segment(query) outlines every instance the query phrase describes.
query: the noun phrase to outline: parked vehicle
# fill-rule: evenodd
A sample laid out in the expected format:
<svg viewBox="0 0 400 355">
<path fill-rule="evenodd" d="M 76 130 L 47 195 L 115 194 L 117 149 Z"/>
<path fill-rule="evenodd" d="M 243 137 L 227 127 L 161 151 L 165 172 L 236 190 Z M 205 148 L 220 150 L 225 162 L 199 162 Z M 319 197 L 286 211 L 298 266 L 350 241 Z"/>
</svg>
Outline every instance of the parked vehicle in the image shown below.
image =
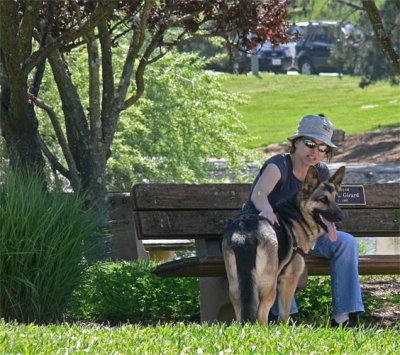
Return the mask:
<svg viewBox="0 0 400 355">
<path fill-rule="evenodd" d="M 288 44 L 274 45 L 269 42 L 265 42 L 261 47 L 258 52 L 259 70 L 264 71 L 270 71 L 276 73 L 285 73 L 294 66 L 294 44 Z"/>
<path fill-rule="evenodd" d="M 311 21 L 309 22 L 299 22 L 290 26 L 290 31 L 293 37 L 293 41 L 285 44 L 274 45 L 267 41 L 263 45 L 258 47 L 255 53 L 247 53 L 243 51 L 236 50 L 233 67 L 233 72 L 240 74 L 251 71 L 251 56 L 256 54 L 258 58 L 259 71 L 268 71 L 276 73 L 285 73 L 290 70 L 295 70 L 302 74 L 317 74 L 323 72 L 337 72 L 340 70 L 337 63 L 331 53 L 332 49 L 338 42 L 343 34 L 345 37 L 350 32 L 355 30 L 351 24 L 344 26 L 338 21 Z M 227 62 L 218 68 L 214 65 L 209 69 L 229 71 L 232 71 Z"/>
<path fill-rule="evenodd" d="M 336 43 L 340 36 L 340 32 L 341 28 L 339 22 L 335 21 L 319 21 L 317 22 L 305 22 L 296 24 L 299 32 L 300 38 L 296 45 L 296 57 L 295 61 L 298 71 L 302 74 L 317 74 L 321 72 L 336 72 L 338 69 L 337 64 L 331 55 L 331 50 Z"/>
<path fill-rule="evenodd" d="M 284 44 L 275 45 L 268 41 L 266 41 L 257 51 L 259 63 L 259 70 L 264 71 L 270 71 L 276 73 L 285 73 L 290 70 L 295 70 L 295 49 L 296 41 L 292 41 Z M 300 30 L 296 25 L 292 25 L 289 32 L 295 37 L 297 36 Z"/>
<path fill-rule="evenodd" d="M 290 70 L 296 70 L 303 74 L 317 74 L 321 72 L 333 72 L 337 71 L 337 66 L 331 54 L 331 50 L 340 36 L 340 26 L 338 21 L 313 21 L 311 22 L 300 22 L 291 26 L 291 31 L 296 40 L 287 44 L 273 45 L 269 42 L 265 42 L 258 51 L 259 65 L 259 69 L 280 73 L 284 73 Z"/>
</svg>

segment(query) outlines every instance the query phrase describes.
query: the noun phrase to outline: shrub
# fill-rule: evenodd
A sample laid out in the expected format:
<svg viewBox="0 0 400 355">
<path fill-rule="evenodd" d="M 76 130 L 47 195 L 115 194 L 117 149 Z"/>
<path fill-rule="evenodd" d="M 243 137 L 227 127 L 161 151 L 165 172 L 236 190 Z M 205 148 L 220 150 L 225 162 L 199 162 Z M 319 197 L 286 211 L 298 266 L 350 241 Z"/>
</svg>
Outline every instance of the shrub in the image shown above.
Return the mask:
<svg viewBox="0 0 400 355">
<path fill-rule="evenodd" d="M 101 262 L 91 266 L 86 272 L 82 284 L 76 290 L 68 308 L 68 318 L 75 321 L 79 320 L 117 323 L 122 322 L 132 322 L 153 323 L 161 321 L 199 321 L 200 317 L 199 292 L 198 278 L 161 278 L 154 275 L 151 271 L 157 266 L 155 262 L 139 262 Z M 309 277 L 308 287 L 296 294 L 299 312 L 294 318 L 298 323 L 324 324 L 328 321 L 332 310 L 330 279 L 326 277 Z"/>
<path fill-rule="evenodd" d="M 199 289 L 198 278 L 162 278 L 155 276 L 152 272 L 156 266 L 156 262 L 133 261 L 135 262 L 101 262 L 93 265 L 86 270 L 81 285 L 74 293 L 68 308 L 67 319 L 71 321 L 95 321 L 114 324 L 127 323 L 155 324 L 159 322 L 172 322 L 189 321 L 200 322 Z M 296 292 L 296 298 L 299 312 L 291 318 L 299 325 L 303 324 L 326 327 L 329 323 L 332 312 L 332 302 L 330 277 L 320 276 L 309 276 L 307 288 Z M 400 298 L 395 292 L 389 293 L 382 299 L 366 292 L 363 295 L 366 313 L 360 316 L 361 324 L 375 324 L 377 320 L 371 316 L 374 309 L 384 306 L 385 301 L 395 304 L 400 302 Z M 363 276 L 362 281 L 371 278 L 371 276 Z"/>
<path fill-rule="evenodd" d="M 86 271 L 84 281 L 74 293 L 74 296 L 69 305 L 68 318 L 72 320 L 85 320 L 116 323 L 121 322 L 133 322 L 154 323 L 160 321 L 199 321 L 200 308 L 199 303 L 199 287 L 197 278 L 161 278 L 151 273 L 157 263 L 141 261 L 139 262 L 100 262 L 92 266 Z"/>
<path fill-rule="evenodd" d="M 77 194 L 67 194 L 60 192 L 50 192 L 44 191 L 41 177 L 21 173 L 5 172 L 1 177 L 0 189 L 0 316 L 8 320 L 16 320 L 22 322 L 47 322 L 60 320 L 72 291 L 79 281 L 86 264 L 83 260 L 83 254 L 90 246 L 89 240 L 94 234 L 98 225 L 93 211 L 84 207 L 84 199 Z"/>
<path fill-rule="evenodd" d="M 296 301 L 300 312 L 293 317 L 295 320 L 301 323 L 322 325 L 327 323 L 330 319 L 332 312 L 332 300 L 330 279 L 329 277 L 311 276 L 308 279 L 307 287 L 304 289 L 296 292 Z"/>
</svg>

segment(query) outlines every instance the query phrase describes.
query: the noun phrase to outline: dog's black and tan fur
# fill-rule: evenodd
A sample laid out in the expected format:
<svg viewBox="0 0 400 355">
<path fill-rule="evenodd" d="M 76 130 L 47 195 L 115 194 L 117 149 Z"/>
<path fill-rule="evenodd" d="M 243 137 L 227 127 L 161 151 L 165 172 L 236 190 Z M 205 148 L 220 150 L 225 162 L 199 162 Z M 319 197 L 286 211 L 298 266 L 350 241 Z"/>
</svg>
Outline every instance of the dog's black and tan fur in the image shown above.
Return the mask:
<svg viewBox="0 0 400 355">
<path fill-rule="evenodd" d="M 343 217 L 343 213 L 335 202 L 345 171 L 344 167 L 339 168 L 332 178 L 326 182 L 320 182 L 316 168 L 310 166 L 303 187 L 295 196 L 278 204 L 275 209 L 280 226 L 274 229 L 266 219 L 258 216 L 250 216 L 236 219 L 227 229 L 222 240 L 222 247 L 229 284 L 229 295 L 235 311 L 237 321 L 267 323 L 269 311 L 274 302 L 277 289 L 279 293 L 279 321 L 286 321 L 289 316 L 291 302 L 300 276 L 305 266 L 304 255 L 310 252 L 319 236 L 327 232 L 327 227 L 323 220 L 334 222 L 340 221 Z"/>
</svg>

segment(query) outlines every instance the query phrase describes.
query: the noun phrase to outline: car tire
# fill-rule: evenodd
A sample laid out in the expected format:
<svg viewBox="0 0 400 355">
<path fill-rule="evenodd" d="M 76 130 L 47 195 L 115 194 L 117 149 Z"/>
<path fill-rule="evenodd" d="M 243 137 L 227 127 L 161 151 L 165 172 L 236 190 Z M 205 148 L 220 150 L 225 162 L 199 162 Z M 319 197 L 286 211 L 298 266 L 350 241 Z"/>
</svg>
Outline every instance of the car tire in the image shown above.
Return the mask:
<svg viewBox="0 0 400 355">
<path fill-rule="evenodd" d="M 307 59 L 303 61 L 302 62 L 300 66 L 300 73 L 304 75 L 311 75 L 316 73 L 312 63 L 310 60 Z"/>
</svg>

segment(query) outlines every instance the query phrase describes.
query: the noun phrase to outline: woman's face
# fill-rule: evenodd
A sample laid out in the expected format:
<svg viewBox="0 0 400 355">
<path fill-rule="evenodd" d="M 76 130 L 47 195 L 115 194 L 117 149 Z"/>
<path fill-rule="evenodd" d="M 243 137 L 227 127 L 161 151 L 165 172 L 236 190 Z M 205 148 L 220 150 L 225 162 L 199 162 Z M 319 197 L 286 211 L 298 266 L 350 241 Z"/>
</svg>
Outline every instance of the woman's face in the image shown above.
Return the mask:
<svg viewBox="0 0 400 355">
<path fill-rule="evenodd" d="M 305 136 L 296 140 L 294 144 L 295 144 L 296 149 L 294 154 L 301 160 L 304 164 L 309 166 L 318 164 L 321 160 L 325 158 L 327 152 L 329 147 L 321 141 L 317 139 Z"/>
</svg>

